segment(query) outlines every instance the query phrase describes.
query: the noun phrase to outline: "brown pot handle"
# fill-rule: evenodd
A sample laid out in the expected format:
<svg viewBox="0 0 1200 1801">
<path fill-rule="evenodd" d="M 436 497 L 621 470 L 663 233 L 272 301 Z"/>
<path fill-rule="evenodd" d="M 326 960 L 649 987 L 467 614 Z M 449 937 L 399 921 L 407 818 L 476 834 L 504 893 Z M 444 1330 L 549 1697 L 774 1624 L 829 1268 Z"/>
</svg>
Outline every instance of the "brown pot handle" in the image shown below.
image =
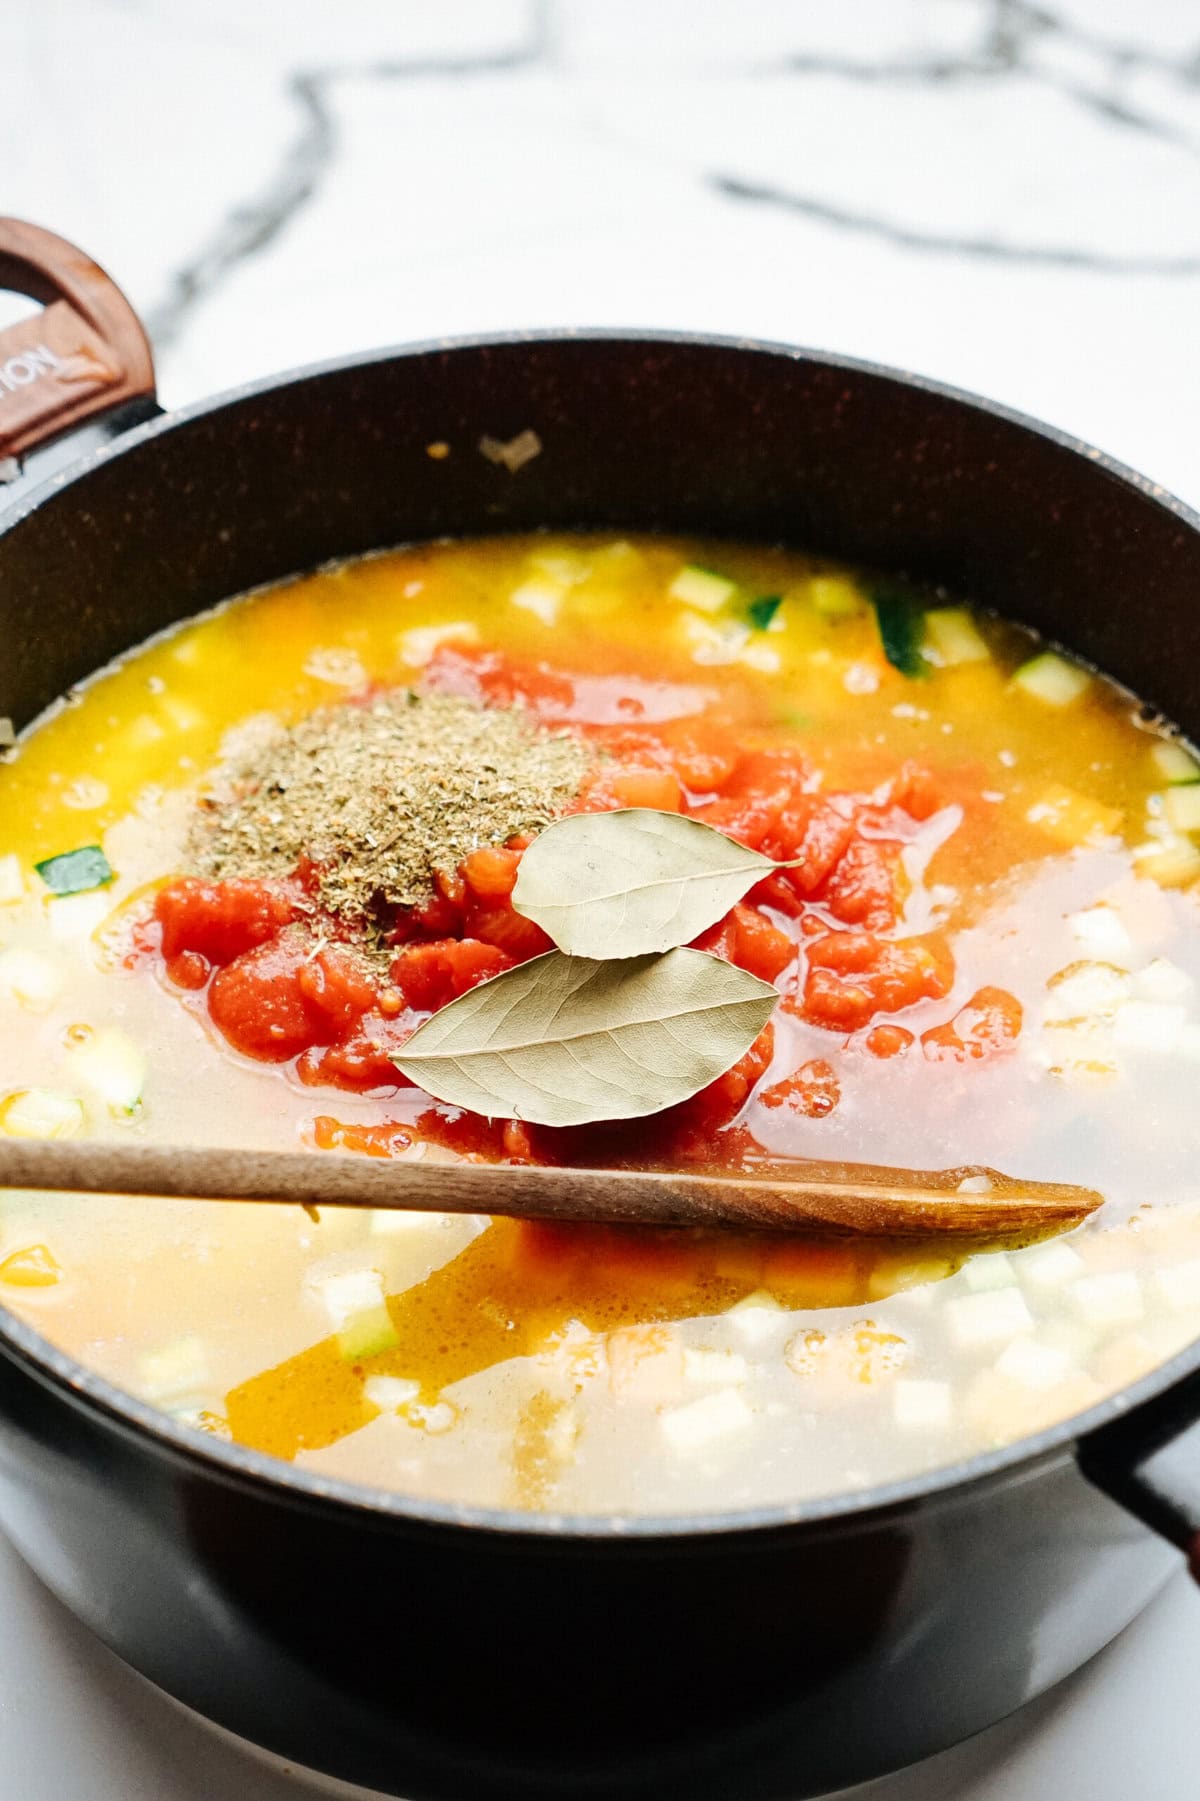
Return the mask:
<svg viewBox="0 0 1200 1801">
<path fill-rule="evenodd" d="M 155 384 L 151 348 L 139 319 L 121 291 L 95 262 L 57 235 L 16 219 L 0 217 L 0 287 L 45 302 L 43 312 L 0 331 L 0 460 L 21 455 L 85 419 L 136 398 L 154 398 Z"/>
</svg>

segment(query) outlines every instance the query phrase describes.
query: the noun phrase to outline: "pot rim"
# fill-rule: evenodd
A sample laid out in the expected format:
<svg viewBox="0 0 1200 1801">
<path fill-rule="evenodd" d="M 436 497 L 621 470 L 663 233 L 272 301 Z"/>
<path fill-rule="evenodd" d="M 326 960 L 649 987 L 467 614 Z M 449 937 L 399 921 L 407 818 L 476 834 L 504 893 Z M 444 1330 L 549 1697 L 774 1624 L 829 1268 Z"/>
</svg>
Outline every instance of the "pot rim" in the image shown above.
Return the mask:
<svg viewBox="0 0 1200 1801">
<path fill-rule="evenodd" d="M 187 1426 L 93 1372 L 0 1304 L 0 1352 L 85 1410 L 100 1414 L 134 1436 L 223 1480 L 244 1483 L 295 1504 L 313 1504 L 379 1521 L 467 1529 L 549 1543 L 594 1540 L 652 1543 L 856 1522 L 1008 1476 L 1030 1475 L 1043 1463 L 1200 1370 L 1200 1336 L 1134 1383 L 1035 1435 L 906 1478 L 841 1493 L 735 1510 L 676 1515 L 541 1514 L 412 1496 L 313 1472 Z M 1070 433 L 974 392 L 893 366 L 765 339 L 696 332 L 614 327 L 565 327 L 453 336 L 356 352 L 260 377 L 145 421 L 35 482 L 0 515 L 0 537 L 97 468 L 169 433 L 274 390 L 371 366 L 433 355 L 550 345 L 589 344 L 734 351 L 865 376 L 929 395 L 1016 427 L 1084 460 L 1172 514 L 1184 528 L 1200 535 L 1200 513 L 1154 481 Z"/>
</svg>

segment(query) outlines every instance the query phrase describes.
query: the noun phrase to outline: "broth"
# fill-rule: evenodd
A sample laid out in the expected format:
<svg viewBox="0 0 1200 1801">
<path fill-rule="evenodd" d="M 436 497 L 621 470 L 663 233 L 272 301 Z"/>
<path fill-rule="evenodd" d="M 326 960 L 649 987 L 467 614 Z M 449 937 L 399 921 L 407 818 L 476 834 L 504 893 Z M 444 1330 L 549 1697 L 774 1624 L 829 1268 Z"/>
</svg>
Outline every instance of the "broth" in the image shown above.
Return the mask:
<svg viewBox="0 0 1200 1801">
<path fill-rule="evenodd" d="M 482 1219 L 7 1193 L 0 1200 L 0 1299 L 88 1366 L 196 1426 L 317 1470 L 407 1492 L 519 1508 L 646 1514 L 730 1508 L 835 1492 L 917 1473 L 1067 1418 L 1161 1362 L 1200 1332 L 1200 1132 L 1190 1100 L 1200 1053 L 1199 768 L 1184 745 L 1121 690 L 998 619 L 790 552 L 678 540 L 555 535 L 431 545 L 356 561 L 228 603 L 105 669 L 27 734 L 0 773 L 0 1129 L 13 1133 L 347 1149 L 382 1155 L 736 1167 L 760 1154 L 948 1167 L 968 1162 L 1101 1188 L 1106 1206 L 1069 1236 L 1006 1249 L 557 1229 Z M 465 1116 L 407 1084 L 388 1060 L 418 1019 L 472 983 L 546 947 L 508 899 L 520 852 L 483 843 L 420 901 L 373 906 L 368 931 L 327 910 L 319 859 L 298 887 L 285 863 L 299 804 L 294 750 L 358 704 L 407 687 L 463 701 L 436 714 L 437 730 L 460 731 L 480 704 L 530 744 L 528 809 L 633 805 L 684 810 L 798 867 L 769 878 L 698 943 L 776 983 L 783 998 L 757 1046 L 700 1095 L 648 1120 L 562 1131 Z M 242 832 L 205 840 L 205 818 L 236 821 L 247 768 L 287 752 L 292 785 Z"/>
</svg>

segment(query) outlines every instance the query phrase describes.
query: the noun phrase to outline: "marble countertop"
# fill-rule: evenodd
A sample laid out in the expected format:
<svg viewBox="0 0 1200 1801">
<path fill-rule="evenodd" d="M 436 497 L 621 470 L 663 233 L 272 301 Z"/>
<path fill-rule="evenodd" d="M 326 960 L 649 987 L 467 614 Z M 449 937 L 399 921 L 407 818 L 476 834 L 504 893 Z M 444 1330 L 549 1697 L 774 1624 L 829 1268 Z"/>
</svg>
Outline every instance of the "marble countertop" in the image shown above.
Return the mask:
<svg viewBox="0 0 1200 1801">
<path fill-rule="evenodd" d="M 905 366 L 1002 400 L 1090 440 L 1200 506 L 1200 5 L 1191 0 L 797 0 L 340 0 L 336 6 L 261 0 L 5 0 L 0 61 L 0 208 L 76 239 L 121 281 L 152 330 L 163 403 L 174 406 L 256 375 L 363 347 L 453 333 L 563 324 L 693 328 L 781 339 Z M 72 1622 L 0 1543 L 0 1796 L 17 1801 L 294 1801 L 325 1791 L 206 1732 L 132 1677 Z M 1086 1793 L 1091 1801 L 1191 1801 L 1200 1760 L 1200 1601 L 1180 1579 L 1121 1641 L 1068 1686 L 972 1744 L 860 1794 L 874 1801 L 1034 1801 Z"/>
</svg>

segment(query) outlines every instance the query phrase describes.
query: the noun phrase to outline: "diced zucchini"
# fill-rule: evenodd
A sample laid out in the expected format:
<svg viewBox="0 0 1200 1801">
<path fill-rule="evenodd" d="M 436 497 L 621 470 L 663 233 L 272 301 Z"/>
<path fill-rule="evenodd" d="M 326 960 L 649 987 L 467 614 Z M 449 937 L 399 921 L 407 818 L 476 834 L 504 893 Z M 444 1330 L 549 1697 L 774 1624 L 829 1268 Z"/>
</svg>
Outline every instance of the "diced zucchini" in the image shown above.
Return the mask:
<svg viewBox="0 0 1200 1801">
<path fill-rule="evenodd" d="M 693 660 L 700 665 L 715 666 L 731 664 L 740 661 L 749 643 L 750 627 L 732 620 L 716 623 L 690 610 L 680 614 L 680 629 L 691 650 Z"/>
<path fill-rule="evenodd" d="M 321 1300 L 335 1329 L 341 1354 L 349 1361 L 358 1361 L 395 1347 L 399 1339 L 387 1308 L 382 1273 L 373 1267 L 337 1271 L 311 1280 L 311 1289 Z"/>
<path fill-rule="evenodd" d="M 844 576 L 813 576 L 808 583 L 808 594 L 814 610 L 822 617 L 828 619 L 843 619 L 863 613 L 867 605 L 865 598 L 854 583 Z"/>
<path fill-rule="evenodd" d="M 950 667 L 990 659 L 990 653 L 987 645 L 966 609 L 950 607 L 929 610 L 925 616 L 926 633 L 937 659 L 944 665 Z"/>
<path fill-rule="evenodd" d="M 1064 707 L 1076 701 L 1090 685 L 1091 677 L 1083 669 L 1052 652 L 1046 652 L 1038 655 L 1019 668 L 1012 677 L 1010 685 L 1030 696 L 1055 707 Z"/>
<path fill-rule="evenodd" d="M 1169 784 L 1190 784 L 1200 782 L 1200 765 L 1178 740 L 1164 739 L 1156 743 L 1150 755 L 1157 770 Z"/>
<path fill-rule="evenodd" d="M 10 853 L 0 857 L 0 905 L 12 904 L 21 900 L 25 893 L 25 887 L 20 860 L 15 854 Z"/>
<path fill-rule="evenodd" d="M 698 565 L 684 565 L 677 573 L 668 590 L 669 597 L 705 612 L 714 613 L 724 606 L 737 591 L 736 583 Z"/>
<path fill-rule="evenodd" d="M 73 1136 L 83 1128 L 85 1118 L 83 1105 L 78 1098 L 42 1088 L 33 1088 L 13 1092 L 0 1103 L 0 1131 L 10 1137 L 30 1139 L 60 1139 Z"/>
<path fill-rule="evenodd" d="M 903 594 L 881 593 L 872 596 L 882 646 L 888 662 L 903 674 L 911 678 L 925 675 L 929 668 L 920 652 L 924 633 L 922 613 L 913 600 Z"/>
<path fill-rule="evenodd" d="M 68 1055 L 72 1076 L 93 1091 L 114 1112 L 128 1115 L 135 1111 L 141 1099 L 146 1075 L 146 1059 L 140 1047 L 125 1033 L 117 1028 L 105 1027 L 96 1030 L 70 1048 Z"/>
<path fill-rule="evenodd" d="M 1065 786 L 1055 785 L 1046 790 L 1035 804 L 1027 810 L 1026 818 L 1059 844 L 1072 848 L 1112 836 L 1118 832 L 1122 821 L 1122 812 Z"/>
<path fill-rule="evenodd" d="M 0 953 L 0 990 L 6 991 L 24 1007 L 33 1012 L 47 1012 L 61 994 L 65 985 L 65 974 L 57 961 L 41 952 L 21 946 L 11 946 Z"/>
<path fill-rule="evenodd" d="M 71 895 L 95 889 L 112 881 L 114 873 L 102 849 L 97 845 L 89 845 L 43 860 L 34 866 L 48 889 L 56 895 Z"/>
<path fill-rule="evenodd" d="M 1200 833 L 1200 780 L 1177 785 L 1168 789 L 1163 799 L 1163 812 L 1170 826 L 1177 832 L 1188 834 Z"/>
<path fill-rule="evenodd" d="M 749 623 L 755 631 L 764 632 L 770 628 L 782 605 L 782 595 L 770 595 L 750 599 L 745 608 L 745 615 Z"/>
</svg>

